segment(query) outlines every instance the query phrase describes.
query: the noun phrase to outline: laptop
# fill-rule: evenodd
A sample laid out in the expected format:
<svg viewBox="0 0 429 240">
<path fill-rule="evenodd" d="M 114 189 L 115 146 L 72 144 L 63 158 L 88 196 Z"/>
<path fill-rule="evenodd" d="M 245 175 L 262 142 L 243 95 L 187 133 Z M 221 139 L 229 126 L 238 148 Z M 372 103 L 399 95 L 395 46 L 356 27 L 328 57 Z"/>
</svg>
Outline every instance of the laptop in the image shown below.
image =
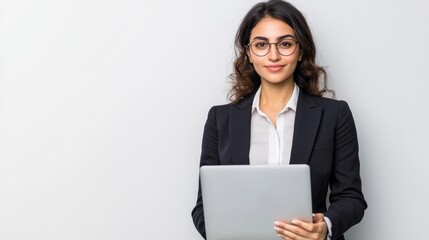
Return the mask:
<svg viewBox="0 0 429 240">
<path fill-rule="evenodd" d="M 226 165 L 221 166 L 204 166 L 200 168 L 203 204 L 207 240 L 279 240 L 274 229 L 274 221 L 279 220 L 289 222 L 294 218 L 312 222 L 312 212 L 310 170 L 308 165 L 286 165 L 282 166 L 264 165 L 253 166 L 247 165 Z"/>
</svg>

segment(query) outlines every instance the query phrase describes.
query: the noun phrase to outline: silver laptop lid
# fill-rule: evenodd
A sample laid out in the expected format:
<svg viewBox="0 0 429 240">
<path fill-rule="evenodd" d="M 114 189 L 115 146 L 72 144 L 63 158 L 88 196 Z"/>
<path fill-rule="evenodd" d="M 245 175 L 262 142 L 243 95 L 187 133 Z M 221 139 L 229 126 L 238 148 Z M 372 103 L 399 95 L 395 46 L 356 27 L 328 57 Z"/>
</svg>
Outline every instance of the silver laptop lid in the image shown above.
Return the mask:
<svg viewBox="0 0 429 240">
<path fill-rule="evenodd" d="M 311 185 L 310 178 L 310 171 L 308 165 L 287 165 L 283 166 L 261 165 L 256 166 L 244 165 L 231 165 L 227 166 L 201 166 L 201 179 L 203 203 L 207 240 L 233 240 L 237 239 L 256 240 L 279 240 L 273 228 L 276 220 L 290 221 L 295 218 L 312 221 Z"/>
</svg>

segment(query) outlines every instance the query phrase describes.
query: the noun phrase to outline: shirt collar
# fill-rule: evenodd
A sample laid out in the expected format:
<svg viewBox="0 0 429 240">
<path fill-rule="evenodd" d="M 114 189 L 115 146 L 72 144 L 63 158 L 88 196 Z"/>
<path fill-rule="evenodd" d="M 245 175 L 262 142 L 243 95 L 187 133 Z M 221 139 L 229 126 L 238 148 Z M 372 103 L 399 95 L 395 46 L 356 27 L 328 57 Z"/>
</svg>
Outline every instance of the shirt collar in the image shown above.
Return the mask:
<svg viewBox="0 0 429 240">
<path fill-rule="evenodd" d="M 294 89 L 292 95 L 285 106 L 280 112 L 281 113 L 287 111 L 289 108 L 296 112 L 297 105 L 299 93 L 299 88 L 294 82 Z M 258 113 L 261 114 L 262 112 L 259 107 L 261 90 L 261 86 L 260 86 L 255 94 L 252 105 L 252 114 L 256 109 Z"/>
</svg>

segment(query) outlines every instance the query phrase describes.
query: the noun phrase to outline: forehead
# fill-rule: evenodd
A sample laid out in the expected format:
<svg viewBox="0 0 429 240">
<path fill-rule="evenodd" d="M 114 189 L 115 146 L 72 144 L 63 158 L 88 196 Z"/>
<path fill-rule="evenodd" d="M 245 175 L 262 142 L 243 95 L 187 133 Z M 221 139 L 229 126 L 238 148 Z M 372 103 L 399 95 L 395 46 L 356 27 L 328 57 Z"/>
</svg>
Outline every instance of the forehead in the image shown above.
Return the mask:
<svg viewBox="0 0 429 240">
<path fill-rule="evenodd" d="M 251 41 L 256 37 L 262 37 L 266 38 L 270 40 L 276 40 L 281 36 L 287 35 L 291 35 L 295 37 L 295 33 L 293 29 L 286 23 L 280 20 L 272 18 L 273 17 L 265 17 L 258 22 L 252 30 L 251 32 L 250 41 Z"/>
</svg>

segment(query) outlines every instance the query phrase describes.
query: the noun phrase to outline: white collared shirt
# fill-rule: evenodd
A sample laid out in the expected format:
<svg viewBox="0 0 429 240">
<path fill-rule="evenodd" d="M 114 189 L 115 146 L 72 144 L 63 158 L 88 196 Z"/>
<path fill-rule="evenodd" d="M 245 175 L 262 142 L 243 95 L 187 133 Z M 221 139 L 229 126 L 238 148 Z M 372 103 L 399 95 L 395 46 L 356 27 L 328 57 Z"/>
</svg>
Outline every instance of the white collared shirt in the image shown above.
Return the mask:
<svg viewBox="0 0 429 240">
<path fill-rule="evenodd" d="M 257 91 L 254 98 L 252 106 L 251 121 L 250 148 L 249 155 L 250 165 L 270 164 L 275 165 L 289 164 L 290 160 L 294 130 L 295 116 L 297 107 L 299 92 L 299 88 L 295 83 L 292 95 L 286 105 L 278 114 L 276 120 L 277 129 L 265 113 L 261 111 L 259 106 L 261 90 L 261 86 Z M 331 239 L 332 233 L 332 224 L 329 218 L 324 217 L 328 227 L 328 233 L 327 240 Z"/>
<path fill-rule="evenodd" d="M 277 129 L 265 113 L 261 111 L 259 104 L 260 100 L 261 88 L 258 89 L 253 100 L 251 118 L 250 150 L 249 155 L 250 165 L 256 165 L 265 164 L 276 165 L 289 164 L 293 137 L 295 117 L 299 93 L 299 87 L 294 83 L 294 90 L 289 100 L 282 110 L 278 114 L 276 120 Z"/>
</svg>

